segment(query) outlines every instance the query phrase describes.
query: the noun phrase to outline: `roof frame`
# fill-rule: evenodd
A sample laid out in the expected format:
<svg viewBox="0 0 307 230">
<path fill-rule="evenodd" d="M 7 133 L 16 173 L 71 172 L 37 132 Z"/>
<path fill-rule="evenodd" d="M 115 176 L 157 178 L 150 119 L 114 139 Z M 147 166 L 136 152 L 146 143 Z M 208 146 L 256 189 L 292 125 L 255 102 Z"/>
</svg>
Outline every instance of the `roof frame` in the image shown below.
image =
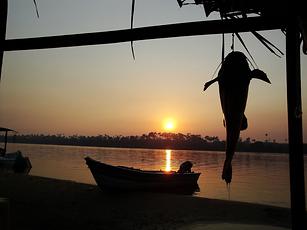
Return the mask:
<svg viewBox="0 0 307 230">
<path fill-rule="evenodd" d="M 111 31 L 77 34 L 41 37 L 17 39 L 9 39 L 4 41 L 4 50 L 7 51 L 19 50 L 42 49 L 68 47 L 94 45 L 116 43 L 134 41 L 165 38 L 203 35 L 227 33 L 239 32 L 243 32 L 278 29 L 286 27 L 286 22 L 282 20 L 275 20 L 258 16 L 257 17 L 253 17 L 238 19 L 216 20 L 181 23 L 165 25 L 152 26 L 137 28 Z"/>
</svg>

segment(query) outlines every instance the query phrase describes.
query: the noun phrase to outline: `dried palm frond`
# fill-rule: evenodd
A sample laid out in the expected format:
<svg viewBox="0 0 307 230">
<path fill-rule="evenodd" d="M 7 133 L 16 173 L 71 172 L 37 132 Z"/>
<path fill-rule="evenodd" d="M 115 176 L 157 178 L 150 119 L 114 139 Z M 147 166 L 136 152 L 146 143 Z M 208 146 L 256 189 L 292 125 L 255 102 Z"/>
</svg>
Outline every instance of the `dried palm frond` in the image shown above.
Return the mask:
<svg viewBox="0 0 307 230">
<path fill-rule="evenodd" d="M 38 7 L 36 0 L 33 0 L 36 12 L 38 18 L 39 18 L 39 14 Z"/>
<path fill-rule="evenodd" d="M 237 19 L 239 20 L 247 17 L 248 14 L 252 14 L 265 15 L 271 8 L 267 9 L 265 0 L 259 0 L 255 2 L 254 0 L 230 0 L 232 1 L 226 0 L 176 0 L 181 8 L 184 5 L 191 5 L 189 4 L 199 5 L 199 4 L 203 5 L 206 16 L 208 16 L 214 11 L 219 12 L 220 14 L 221 20 L 233 19 Z M 268 40 L 261 35 L 255 31 L 251 31 L 254 36 L 267 48 L 275 55 L 279 57 L 284 54 L 284 53 Z M 252 60 L 256 64 L 253 58 L 243 40 L 239 34 L 235 33 L 237 37 Z M 222 57 L 224 52 L 224 44 L 222 47 Z"/>
<path fill-rule="evenodd" d="M 255 31 L 251 31 L 254 36 L 265 46 L 274 54 L 279 57 L 282 57 L 274 51 L 270 46 L 274 47 L 281 55 L 285 55 L 284 54 L 281 50 L 268 40 L 257 32 Z"/>
<path fill-rule="evenodd" d="M 131 29 L 133 29 L 134 14 L 135 4 L 135 0 L 132 0 L 131 16 Z M 130 44 L 131 46 L 132 55 L 134 60 L 135 60 L 135 55 L 134 50 L 133 41 L 132 39 Z"/>
</svg>

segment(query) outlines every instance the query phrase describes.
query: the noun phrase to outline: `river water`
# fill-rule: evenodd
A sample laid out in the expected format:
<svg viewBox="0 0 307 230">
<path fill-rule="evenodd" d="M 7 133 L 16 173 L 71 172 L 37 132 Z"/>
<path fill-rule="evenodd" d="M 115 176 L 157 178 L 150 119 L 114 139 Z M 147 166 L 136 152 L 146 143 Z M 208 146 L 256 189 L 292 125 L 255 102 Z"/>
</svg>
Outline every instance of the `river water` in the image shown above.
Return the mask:
<svg viewBox="0 0 307 230">
<path fill-rule="evenodd" d="M 194 162 L 193 171 L 202 173 L 198 181 L 200 191 L 195 196 L 228 200 L 232 200 L 255 203 L 266 204 L 283 207 L 290 207 L 289 163 L 287 154 L 257 153 L 236 153 L 233 162 L 233 178 L 230 188 L 230 193 L 221 177 L 221 173 L 224 160 L 224 152 L 202 151 L 178 150 L 137 149 L 92 147 L 21 144 L 12 144 L 8 143 L 8 151 L 21 150 L 25 156 L 29 157 L 32 164 L 31 175 L 76 181 L 84 183 L 96 184 L 84 160 L 84 156 L 89 156 L 97 160 L 114 165 L 121 165 L 143 169 L 152 170 L 177 170 L 182 162 L 189 160 Z M 307 183 L 306 175 L 307 173 L 307 156 L 305 156 L 305 186 Z"/>
</svg>

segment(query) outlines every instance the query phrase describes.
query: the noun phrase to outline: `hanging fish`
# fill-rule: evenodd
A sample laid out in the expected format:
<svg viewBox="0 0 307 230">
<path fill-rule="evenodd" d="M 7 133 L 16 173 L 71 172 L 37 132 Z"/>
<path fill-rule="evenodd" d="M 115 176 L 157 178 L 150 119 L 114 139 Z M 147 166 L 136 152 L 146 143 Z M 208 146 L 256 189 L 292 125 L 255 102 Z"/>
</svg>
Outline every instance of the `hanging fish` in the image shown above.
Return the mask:
<svg viewBox="0 0 307 230">
<path fill-rule="evenodd" d="M 227 55 L 222 65 L 216 78 L 206 83 L 204 87 L 204 91 L 212 84 L 218 80 L 221 105 L 224 115 L 224 125 L 226 128 L 226 157 L 223 168 L 222 177 L 228 185 L 232 179 L 232 164 L 231 164 L 235 151 L 237 142 L 239 138 L 241 130 L 247 129 L 247 119 L 244 114 L 248 95 L 248 90 L 250 81 L 253 77 L 264 81 L 270 84 L 270 81 L 265 73 L 258 69 L 250 70 L 246 57 L 242 52 L 234 51 Z"/>
</svg>

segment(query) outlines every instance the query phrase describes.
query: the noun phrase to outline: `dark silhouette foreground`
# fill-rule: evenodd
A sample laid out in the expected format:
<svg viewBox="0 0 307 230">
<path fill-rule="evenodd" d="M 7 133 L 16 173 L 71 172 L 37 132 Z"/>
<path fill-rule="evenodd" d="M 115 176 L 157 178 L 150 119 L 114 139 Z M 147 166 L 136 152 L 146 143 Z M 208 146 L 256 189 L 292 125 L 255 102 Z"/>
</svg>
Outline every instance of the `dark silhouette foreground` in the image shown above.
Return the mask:
<svg viewBox="0 0 307 230">
<path fill-rule="evenodd" d="M 237 202 L 208 199 L 189 196 L 162 194 L 140 193 L 129 193 L 115 194 L 102 192 L 97 186 L 52 179 L 30 176 L 26 176 L 7 174 L 9 175 L 0 175 L 0 197 L 5 197 L 9 199 L 10 205 L 11 229 L 14 230 L 29 229 L 33 230 L 50 229 L 75 229 L 73 230 L 110 229 L 142 230 L 165 229 L 172 230 L 182 226 L 189 225 L 200 221 L 209 222 L 215 222 L 268 225 L 287 227 L 290 225 L 290 210 L 286 208 L 281 208 L 263 205 L 252 204 Z"/>
</svg>

